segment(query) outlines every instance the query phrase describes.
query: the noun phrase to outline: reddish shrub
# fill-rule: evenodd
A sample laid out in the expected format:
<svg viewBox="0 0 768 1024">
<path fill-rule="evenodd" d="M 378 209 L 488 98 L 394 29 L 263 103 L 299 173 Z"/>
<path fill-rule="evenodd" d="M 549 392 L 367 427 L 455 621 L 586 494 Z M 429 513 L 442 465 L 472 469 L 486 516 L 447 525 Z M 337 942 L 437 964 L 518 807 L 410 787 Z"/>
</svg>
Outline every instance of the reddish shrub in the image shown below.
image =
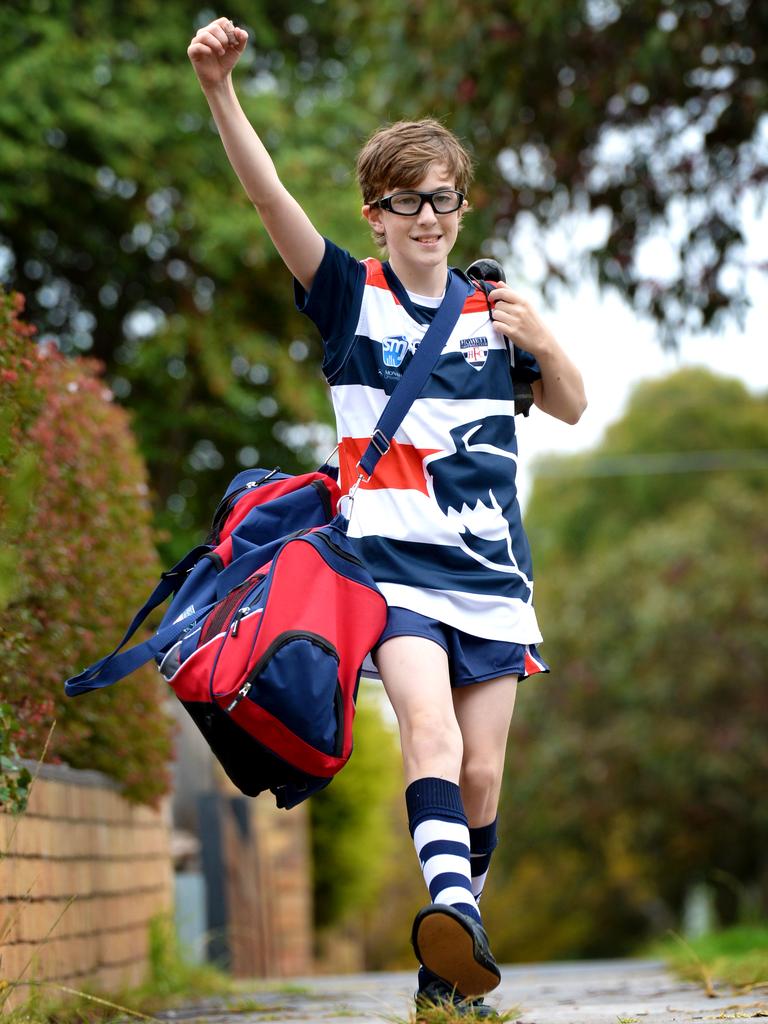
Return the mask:
<svg viewBox="0 0 768 1024">
<path fill-rule="evenodd" d="M 120 782 L 129 797 L 151 804 L 168 789 L 171 725 L 159 679 L 151 665 L 114 688 L 72 699 L 64 697 L 63 680 L 110 650 L 157 577 L 159 568 L 151 532 L 151 518 L 145 469 L 132 436 L 127 412 L 115 405 L 100 376 L 102 367 L 93 360 L 63 358 L 53 349 L 41 350 L 30 337 L 34 330 L 19 320 L 23 299 L 0 292 L 0 610 L 0 700 L 13 706 L 22 729 L 15 740 L 23 755 L 39 756 L 52 721 L 57 720 L 50 747 L 53 757 L 76 767 L 99 769 Z"/>
</svg>

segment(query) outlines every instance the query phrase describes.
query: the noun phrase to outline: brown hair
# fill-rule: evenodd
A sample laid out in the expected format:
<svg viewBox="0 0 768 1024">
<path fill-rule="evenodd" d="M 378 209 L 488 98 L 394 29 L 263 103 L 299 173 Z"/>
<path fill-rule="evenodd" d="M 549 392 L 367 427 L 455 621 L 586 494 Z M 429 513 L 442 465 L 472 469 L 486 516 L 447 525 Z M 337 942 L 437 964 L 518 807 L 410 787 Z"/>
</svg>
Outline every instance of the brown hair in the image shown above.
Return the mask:
<svg viewBox="0 0 768 1024">
<path fill-rule="evenodd" d="M 437 120 L 429 118 L 418 121 L 401 121 L 385 126 L 374 133 L 360 152 L 357 163 L 357 175 L 364 203 L 368 204 L 381 197 L 389 188 L 414 188 L 425 176 L 433 163 L 444 164 L 450 176 L 454 178 L 456 188 L 465 193 L 472 178 L 472 162 L 469 154 L 456 136 Z"/>
</svg>

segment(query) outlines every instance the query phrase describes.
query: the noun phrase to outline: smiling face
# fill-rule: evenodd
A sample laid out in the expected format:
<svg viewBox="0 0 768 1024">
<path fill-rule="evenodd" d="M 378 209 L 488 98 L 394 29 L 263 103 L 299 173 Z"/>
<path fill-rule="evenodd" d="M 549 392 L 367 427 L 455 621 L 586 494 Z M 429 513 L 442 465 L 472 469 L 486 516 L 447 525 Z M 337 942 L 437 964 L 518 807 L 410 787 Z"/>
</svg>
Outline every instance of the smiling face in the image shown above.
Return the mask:
<svg viewBox="0 0 768 1024">
<path fill-rule="evenodd" d="M 368 220 L 380 241 L 388 249 L 390 262 L 395 272 L 407 289 L 425 295 L 441 295 L 445 287 L 449 255 L 456 240 L 463 208 L 448 214 L 436 214 L 429 203 L 424 203 L 417 216 L 403 216 L 366 204 L 362 210 L 363 216 Z M 452 189 L 457 188 L 454 179 L 443 164 L 431 164 L 423 180 L 411 188 L 423 192 L 431 192 L 443 188 Z M 386 190 L 386 194 L 403 189 L 403 185 L 396 184 Z"/>
</svg>

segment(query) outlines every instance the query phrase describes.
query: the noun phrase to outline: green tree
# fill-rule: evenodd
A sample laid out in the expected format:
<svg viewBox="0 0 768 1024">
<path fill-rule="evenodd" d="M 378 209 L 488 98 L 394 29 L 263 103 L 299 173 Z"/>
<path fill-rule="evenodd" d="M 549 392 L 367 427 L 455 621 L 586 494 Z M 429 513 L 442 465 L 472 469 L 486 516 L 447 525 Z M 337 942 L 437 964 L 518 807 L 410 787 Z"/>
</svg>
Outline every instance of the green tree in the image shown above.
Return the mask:
<svg viewBox="0 0 768 1024">
<path fill-rule="evenodd" d="M 645 937 L 677 923 L 688 887 L 701 880 L 716 887 L 722 919 L 733 920 L 740 911 L 733 891 L 752 892 L 756 909 L 768 910 L 768 815 L 760 795 L 768 762 L 762 737 L 768 721 L 763 679 L 768 647 L 764 626 L 768 605 L 765 502 L 768 483 L 765 469 L 611 477 L 617 488 L 593 501 L 594 478 L 565 475 L 623 451 L 668 451 L 670 436 L 679 451 L 765 445 L 764 402 L 726 380 L 690 370 L 639 388 L 628 410 L 593 454 L 561 462 L 562 476 L 537 480 L 528 520 L 549 539 L 546 567 L 538 586 L 537 606 L 547 637 L 546 652 L 557 673 L 549 681 L 524 685 L 510 747 L 494 880 L 504 896 L 489 903 L 490 923 L 504 956 L 611 955 L 634 948 Z M 724 406 L 711 400 L 726 395 L 735 400 Z M 509 905 L 524 907 L 524 914 L 508 913 Z"/>
<path fill-rule="evenodd" d="M 401 773 L 398 742 L 392 727 L 384 721 L 378 699 L 381 691 L 377 685 L 364 683 L 361 688 L 355 722 L 355 749 L 349 764 L 334 780 L 332 784 L 314 797 L 310 803 L 314 873 L 314 903 L 316 924 L 321 930 L 348 923 L 353 915 L 355 920 L 381 898 L 382 882 L 388 870 L 392 843 L 390 820 L 392 802 L 401 790 Z"/>
<path fill-rule="evenodd" d="M 765 4 L 748 0 L 586 0 L 582 2 L 519 0 L 504 5 L 484 0 L 447 10 L 441 0 L 381 0 L 374 20 L 363 0 L 348 0 L 341 7 L 348 23 L 339 46 L 365 45 L 370 57 L 354 83 L 381 117 L 441 115 L 470 142 L 478 161 L 478 177 L 471 194 L 474 215 L 467 220 L 460 247 L 466 256 L 485 239 L 499 247 L 513 229 L 526 225 L 568 230 L 569 216 L 600 212 L 606 233 L 592 242 L 587 261 L 601 283 L 613 287 L 659 323 L 663 340 L 673 345 L 681 330 L 720 324 L 726 315 L 740 314 L 746 301 L 744 244 L 747 193 L 765 197 L 765 116 L 768 109 L 768 11 Z M 542 248 L 544 280 L 551 286 L 582 281 L 586 268 L 572 245 Z M 635 260 L 643 240 L 660 237 L 670 248 L 670 277 L 643 270 Z M 530 252 L 514 250 L 513 254 L 523 277 L 531 273 Z"/>
<path fill-rule="evenodd" d="M 537 564 L 544 578 L 566 558 L 580 558 L 620 542 L 634 526 L 659 519 L 685 502 L 703 501 L 714 480 L 734 481 L 758 493 L 764 493 L 768 460 L 768 395 L 754 396 L 736 379 L 719 377 L 704 369 L 686 369 L 660 380 L 643 383 L 636 388 L 624 416 L 608 428 L 598 448 L 576 456 L 543 458 L 537 465 L 536 484 L 525 516 Z"/>
<path fill-rule="evenodd" d="M 66 352 L 87 351 L 105 360 L 114 394 L 136 412 L 135 426 L 157 496 L 159 526 L 173 530 L 172 556 L 196 540 L 216 497 L 235 468 L 260 463 L 293 470 L 317 459 L 317 432 L 290 430 L 293 424 L 328 420 L 329 409 L 319 368 L 319 338 L 294 309 L 290 279 L 229 167 L 185 51 L 195 28 L 209 18 L 209 11 L 193 21 L 187 4 L 145 1 L 127 7 L 104 0 L 39 0 L 32 4 L 6 3 L 0 13 L 0 224 L 0 246 L 5 246 L 6 282 L 27 295 L 32 322 Z M 367 234 L 350 214 L 358 204 L 350 173 L 351 157 L 370 117 L 363 107 L 340 101 L 335 84 L 341 65 L 326 64 L 321 81 L 302 83 L 313 58 L 299 32 L 309 0 L 285 11 L 235 3 L 229 13 L 248 27 L 252 42 L 237 81 L 246 108 L 275 153 L 281 172 L 322 229 L 346 245 L 362 244 Z"/>
</svg>

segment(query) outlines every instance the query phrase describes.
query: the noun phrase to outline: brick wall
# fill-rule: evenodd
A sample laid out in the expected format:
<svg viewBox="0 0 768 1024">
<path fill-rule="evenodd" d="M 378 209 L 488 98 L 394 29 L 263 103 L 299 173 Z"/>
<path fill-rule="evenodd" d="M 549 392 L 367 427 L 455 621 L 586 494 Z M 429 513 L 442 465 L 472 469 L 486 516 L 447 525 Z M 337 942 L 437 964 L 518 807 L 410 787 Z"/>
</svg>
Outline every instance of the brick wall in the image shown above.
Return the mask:
<svg viewBox="0 0 768 1024">
<path fill-rule="evenodd" d="M 0 812 L 0 983 L 30 980 L 56 981 L 76 987 L 88 981 L 107 991 L 141 982 L 147 967 L 149 919 L 171 909 L 172 880 L 167 813 L 127 803 L 110 781 L 96 772 L 83 772 L 55 766 L 42 766 L 33 788 L 27 812 L 17 819 Z M 28 987 L 19 984 L 4 1007 L 6 1011 L 27 997 Z"/>
</svg>

